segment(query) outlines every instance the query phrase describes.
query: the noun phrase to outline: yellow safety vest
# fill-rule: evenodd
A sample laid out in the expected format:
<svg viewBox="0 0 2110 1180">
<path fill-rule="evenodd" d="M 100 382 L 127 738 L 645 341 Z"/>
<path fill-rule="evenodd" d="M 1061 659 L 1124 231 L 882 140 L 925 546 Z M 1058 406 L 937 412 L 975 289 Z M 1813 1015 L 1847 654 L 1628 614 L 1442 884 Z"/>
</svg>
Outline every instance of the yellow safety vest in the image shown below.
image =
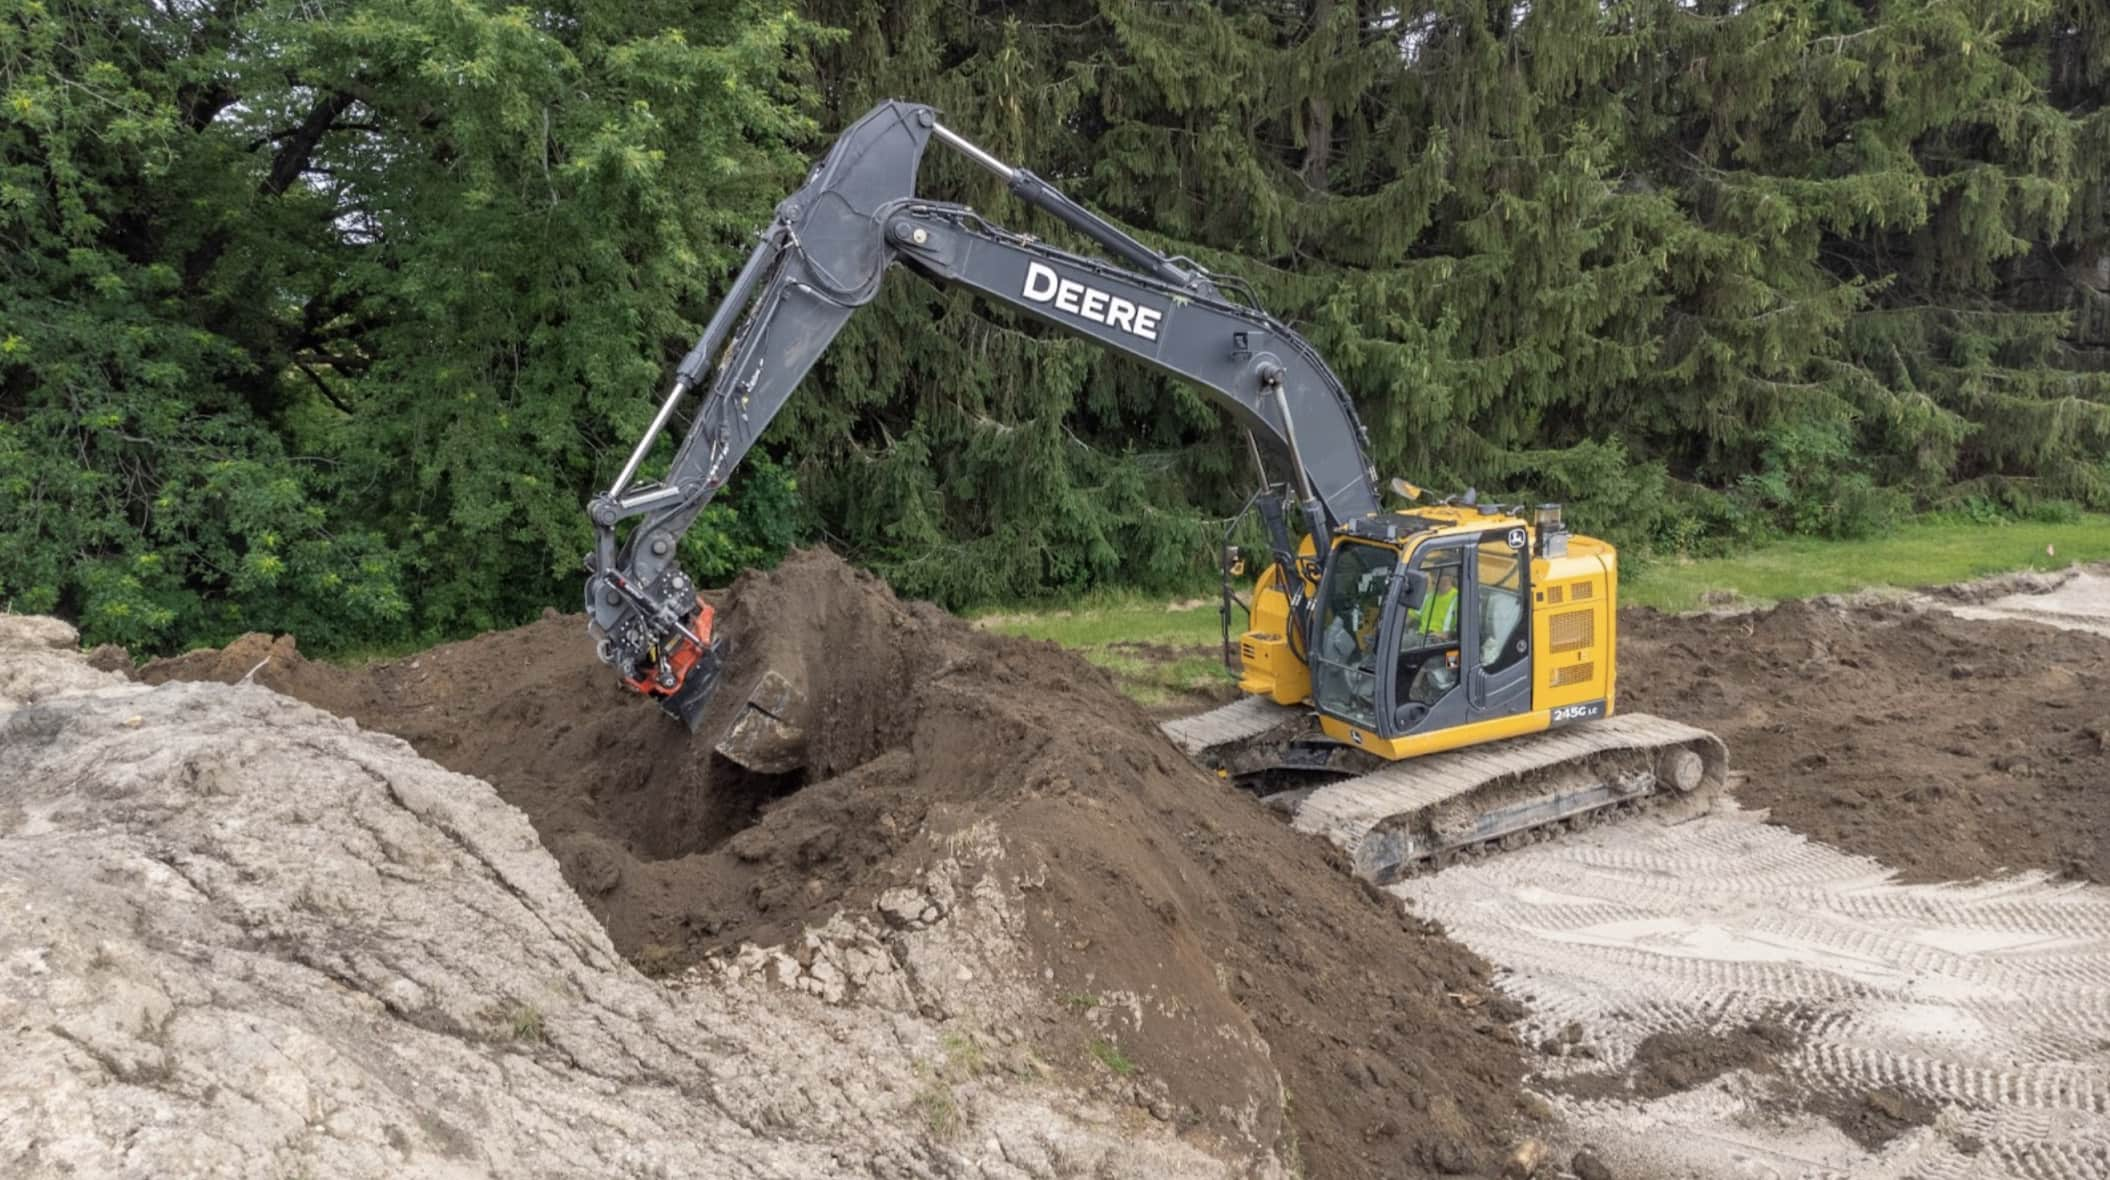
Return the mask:
<svg viewBox="0 0 2110 1180">
<path fill-rule="evenodd" d="M 1440 592 L 1424 603 L 1419 613 L 1418 632 L 1423 636 L 1451 633 L 1454 629 L 1458 595 L 1458 591 L 1454 588 Z"/>
</svg>

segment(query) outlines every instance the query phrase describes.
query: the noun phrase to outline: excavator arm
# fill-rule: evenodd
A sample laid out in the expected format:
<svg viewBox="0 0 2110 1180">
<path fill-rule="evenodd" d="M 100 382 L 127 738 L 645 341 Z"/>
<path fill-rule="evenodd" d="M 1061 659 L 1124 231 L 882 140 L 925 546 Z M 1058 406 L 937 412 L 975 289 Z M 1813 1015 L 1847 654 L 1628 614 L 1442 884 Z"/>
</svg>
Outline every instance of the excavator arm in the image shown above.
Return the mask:
<svg viewBox="0 0 2110 1180">
<path fill-rule="evenodd" d="M 716 680 L 719 651 L 709 609 L 675 559 L 677 543 L 855 311 L 876 297 L 888 268 L 898 263 L 938 282 L 962 286 L 1193 383 L 1289 460 L 1306 526 L 1322 542 L 1346 522 L 1378 510 L 1378 493 L 1363 430 L 1345 390 L 1306 340 L 1258 307 L 1226 297 L 1228 282 L 1151 249 L 1023 169 L 1009 167 L 943 126 L 927 106 L 886 101 L 850 127 L 777 213 L 694 348 L 683 360 L 654 420 L 610 488 L 589 504 L 597 543 L 589 562 L 585 604 L 601 656 L 634 688 L 653 696 L 693 727 Z M 934 137 L 1004 179 L 1011 192 L 1100 245 L 1127 265 L 1072 253 L 993 225 L 965 206 L 923 200 L 914 193 L 923 152 Z M 663 478 L 640 481 L 638 470 L 686 395 L 703 390 L 686 434 Z M 1278 523 L 1277 552 L 1286 557 L 1288 536 Z"/>
</svg>

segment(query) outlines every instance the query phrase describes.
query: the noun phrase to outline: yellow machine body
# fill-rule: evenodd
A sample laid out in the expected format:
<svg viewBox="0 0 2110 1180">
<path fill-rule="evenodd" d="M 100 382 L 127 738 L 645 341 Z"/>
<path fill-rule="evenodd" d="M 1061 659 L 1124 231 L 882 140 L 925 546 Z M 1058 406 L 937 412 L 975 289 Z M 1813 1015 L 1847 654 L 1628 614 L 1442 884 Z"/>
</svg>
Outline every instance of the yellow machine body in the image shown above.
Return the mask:
<svg viewBox="0 0 2110 1180">
<path fill-rule="evenodd" d="M 1351 716 L 1331 708 L 1324 692 L 1315 697 L 1312 658 L 1303 635 L 1296 635 L 1288 577 L 1302 580 L 1301 597 L 1324 607 L 1316 562 L 1305 561 L 1305 574 L 1269 565 L 1257 578 L 1251 602 L 1250 625 L 1239 641 L 1240 690 L 1285 705 L 1314 705 L 1325 735 L 1390 761 L 1536 733 L 1563 724 L 1611 715 L 1616 695 L 1617 554 L 1612 544 L 1564 532 L 1545 537 L 1536 523 L 1508 513 L 1458 505 L 1411 508 L 1373 518 L 1369 525 L 1337 535 L 1327 568 L 1339 567 L 1342 546 L 1373 546 L 1388 553 L 1356 552 L 1358 568 L 1375 568 L 1387 558 L 1400 573 L 1415 569 L 1423 557 L 1455 552 L 1473 564 L 1470 586 L 1516 585 L 1519 564 L 1529 573 L 1519 592 L 1524 616 L 1508 623 L 1507 644 L 1523 643 L 1510 662 L 1530 664 L 1508 675 L 1507 705 L 1499 716 L 1478 716 L 1483 710 L 1445 708 L 1439 716 L 1422 707 L 1420 725 L 1404 723 L 1417 709 L 1403 702 L 1389 716 Z M 1381 649 L 1403 666 L 1415 617 L 1402 594 L 1387 595 L 1385 616 L 1337 629 L 1359 648 Z M 1440 656 L 1456 676 L 1455 692 L 1473 693 L 1474 655 L 1456 642 Z M 1310 537 L 1304 538 L 1300 558 L 1315 557 Z M 1463 712 L 1455 723 L 1443 723 L 1449 714 Z M 1476 609 L 1469 596 L 1460 612 Z"/>
</svg>

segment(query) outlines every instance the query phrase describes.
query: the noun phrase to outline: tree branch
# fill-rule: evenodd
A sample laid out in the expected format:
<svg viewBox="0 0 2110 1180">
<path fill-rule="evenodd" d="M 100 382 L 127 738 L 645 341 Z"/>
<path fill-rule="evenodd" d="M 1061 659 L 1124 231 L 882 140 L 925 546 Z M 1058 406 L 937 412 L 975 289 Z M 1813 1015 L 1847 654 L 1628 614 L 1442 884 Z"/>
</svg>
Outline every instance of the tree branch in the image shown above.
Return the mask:
<svg viewBox="0 0 2110 1180">
<path fill-rule="evenodd" d="M 313 108 L 299 126 L 284 138 L 260 191 L 269 196 L 282 195 L 306 170 L 316 148 L 341 115 L 357 101 L 353 95 L 341 90 L 333 90 Z"/>
<path fill-rule="evenodd" d="M 324 399 L 340 411 L 349 416 L 354 414 L 353 409 L 338 397 L 315 371 L 306 364 L 296 360 L 295 367 L 307 377 Z"/>
</svg>

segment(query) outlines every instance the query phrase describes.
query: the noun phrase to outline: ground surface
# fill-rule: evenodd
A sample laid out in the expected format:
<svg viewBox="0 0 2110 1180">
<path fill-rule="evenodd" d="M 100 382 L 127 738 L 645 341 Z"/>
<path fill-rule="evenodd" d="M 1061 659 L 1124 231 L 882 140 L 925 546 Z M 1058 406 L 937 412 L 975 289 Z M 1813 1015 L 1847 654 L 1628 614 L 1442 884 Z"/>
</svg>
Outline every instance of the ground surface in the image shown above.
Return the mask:
<svg viewBox="0 0 2110 1180">
<path fill-rule="evenodd" d="M 796 946 L 797 958 L 756 954 L 664 989 L 630 968 L 567 886 L 522 815 L 481 782 L 443 770 L 400 743 L 256 686 L 130 684 L 86 666 L 64 624 L 0 615 L 0 1095 L 0 1176 L 23 1177 L 723 1176 L 728 1177 L 1189 1177 L 1280 1174 L 1262 1152 L 1228 1160 L 1108 1092 L 1052 1082 L 1017 1039 L 991 1035 L 1032 968 L 1007 951 L 1005 898 L 951 888 L 987 868 L 994 845 L 965 839 L 932 869 L 948 913 L 916 930 L 886 930 L 869 916 L 840 919 Z M 789 985 L 826 970 L 858 980 L 857 1003 Z"/>
<path fill-rule="evenodd" d="M 808 553 L 745 579 L 729 593 L 719 625 L 740 645 L 703 733 L 716 733 L 766 667 L 804 682 L 814 707 L 803 771 L 766 777 L 733 766 L 610 680 L 575 618 L 559 618 L 355 671 L 302 660 L 289 642 L 260 637 L 145 668 L 146 681 L 252 679 L 404 739 L 444 767 L 484 779 L 522 810 L 620 951 L 653 971 L 717 959 L 740 943 L 798 943 L 801 929 L 847 910 L 914 927 L 948 907 L 921 901 L 935 867 L 963 839 L 989 843 L 1000 869 L 959 880 L 954 892 L 990 891 L 1017 920 L 1005 930 L 1032 979 L 1007 1019 L 1054 1075 L 1122 1097 L 1216 1151 L 1272 1154 L 1321 1177 L 1496 1173 L 1516 1131 L 1522 1058 L 1484 963 L 1335 869 L 1327 852 L 1188 765 L 1108 676 L 1052 644 L 986 634 L 927 607 L 910 607 L 826 554 Z M 788 969 L 805 987 L 859 992 L 802 964 Z"/>
<path fill-rule="evenodd" d="M 2110 637 L 2018 619 L 2034 602 L 2055 604 L 2066 622 L 2089 601 L 2110 621 L 2110 594 L 2085 597 L 2102 579 L 2086 573 L 2019 604 L 1996 593 L 1987 602 L 2009 602 L 1998 619 L 1959 619 L 1951 608 L 1989 613 L 1984 603 L 1926 599 L 1862 605 L 1795 603 L 1753 613 L 1676 617 L 1629 611 L 1621 616 L 1620 708 L 1657 713 L 1717 731 L 1729 745 L 1732 766 L 1748 776 L 1736 793 L 1746 807 L 1769 809 L 1775 822 L 1894 867 L 1913 881 L 1959 880 L 2025 868 L 2110 883 L 2110 719 Z"/>
<path fill-rule="evenodd" d="M 1503 987 L 1529 1008 L 1531 1039 L 1542 1046 L 1534 1086 L 1550 1094 L 1576 1136 L 1590 1141 L 1617 1174 L 1856 1178 L 2093 1177 L 2110 1174 L 2110 889 L 2027 876 L 1967 885 L 1900 885 L 1883 865 L 1836 851 L 1732 809 L 1674 825 L 1647 819 L 1600 828 L 1407 882 L 1395 891 L 1504 968 Z"/>
<path fill-rule="evenodd" d="M 1101 671 L 1051 645 L 993 635 L 892 596 L 820 554 L 737 586 L 722 617 L 742 643 L 706 734 L 723 724 L 765 666 L 788 670 L 812 689 L 803 769 L 767 776 L 733 767 L 614 687 L 567 617 L 357 670 L 313 664 L 268 636 L 146 668 L 146 680 L 252 678 L 406 739 L 441 765 L 487 779 L 520 808 L 622 955 L 688 989 L 775 987 L 835 1006 L 902 1003 L 945 1048 L 914 1097 L 914 1118 L 934 1135 L 975 1137 L 991 1106 L 953 1093 L 984 1078 L 983 1052 L 1023 1052 L 1034 1075 L 1223 1157 L 1277 1162 L 1312 1176 L 1495 1173 L 1519 1136 L 1536 1132 L 1555 1146 L 1539 1174 L 1657 1180 L 1674 1176 L 2110 1176 L 2110 901 L 2106 899 L 2110 774 L 2101 701 L 2110 679 L 2110 596 L 2087 575 L 1985 585 L 1961 594 L 1809 603 L 1697 616 L 1622 613 L 1620 704 L 1712 728 L 1728 741 L 1741 804 L 1672 825 L 1655 818 L 1597 829 L 1408 883 L 1404 912 L 1348 884 L 1325 850 L 1189 768 L 1151 728 L 1152 718 L 1222 699 L 1187 685 L 1211 650 L 1097 637 Z M 1519 1011 L 1538 1090 L 1559 1120 L 1520 1096 Z M 1114 672 L 1146 689 L 1150 710 L 1123 696 Z M 923 990 L 904 992 L 884 964 L 899 963 Z M 1468 952 L 1414 915 L 1436 915 Z"/>
<path fill-rule="evenodd" d="M 1674 618 L 1631 612 L 1622 620 L 1622 702 L 1716 728 L 1747 775 L 1735 797 L 1770 814 L 1726 805 L 1694 820 L 1611 825 L 1419 879 L 1397 890 L 1503 968 L 1502 986 L 1527 1006 L 1540 1057 L 1532 1086 L 1552 1097 L 1574 1139 L 1619 1174 L 1780 1177 L 2110 1177 L 2110 889 L 2101 888 L 2110 838 L 2110 761 L 2103 752 L 2103 693 L 2110 676 L 2110 582 L 2086 572 L 1993 580 L 1952 591 L 1854 603 L 1801 603 L 1752 614 Z"/>
</svg>

